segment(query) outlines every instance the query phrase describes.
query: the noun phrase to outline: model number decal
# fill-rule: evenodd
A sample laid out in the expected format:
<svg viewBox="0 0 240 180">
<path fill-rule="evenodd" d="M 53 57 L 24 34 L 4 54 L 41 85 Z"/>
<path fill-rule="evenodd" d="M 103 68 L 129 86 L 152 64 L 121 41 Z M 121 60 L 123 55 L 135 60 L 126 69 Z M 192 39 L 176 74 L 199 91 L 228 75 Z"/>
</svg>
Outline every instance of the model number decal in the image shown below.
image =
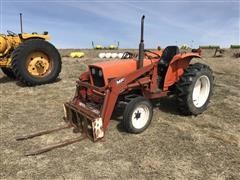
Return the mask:
<svg viewBox="0 0 240 180">
<path fill-rule="evenodd" d="M 124 82 L 125 78 L 122 78 L 118 80 L 117 79 L 116 83 L 119 84 L 123 82 Z"/>
</svg>

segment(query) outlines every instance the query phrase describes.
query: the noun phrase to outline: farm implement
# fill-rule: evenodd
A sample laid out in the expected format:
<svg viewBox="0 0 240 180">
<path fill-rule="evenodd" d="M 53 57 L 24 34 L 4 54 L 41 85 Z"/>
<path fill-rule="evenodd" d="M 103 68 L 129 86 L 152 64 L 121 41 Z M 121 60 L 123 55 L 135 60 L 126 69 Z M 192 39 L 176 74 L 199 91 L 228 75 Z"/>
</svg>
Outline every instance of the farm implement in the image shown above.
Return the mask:
<svg viewBox="0 0 240 180">
<path fill-rule="evenodd" d="M 13 32 L 8 30 L 6 34 L 0 34 L 0 67 L 5 75 L 13 79 L 17 79 L 26 85 L 31 86 L 49 83 L 53 82 L 58 76 L 61 70 L 61 58 L 59 53 L 57 49 L 48 41 L 50 37 L 47 31 L 42 34 L 39 34 L 35 32 L 31 33 L 24 33 L 22 25 L 22 14 L 20 14 L 21 33 L 17 34 Z"/>
<path fill-rule="evenodd" d="M 206 65 L 200 63 L 190 64 L 191 58 L 200 58 L 200 49 L 187 53 L 180 53 L 177 46 L 167 46 L 164 50 L 150 51 L 144 49 L 144 41 L 143 37 L 144 25 L 144 15 L 141 20 L 141 40 L 139 46 L 139 51 L 138 56 L 131 59 L 122 59 L 114 61 L 102 62 L 89 65 L 87 71 L 80 75 L 76 83 L 76 89 L 75 94 L 72 100 L 64 104 L 65 119 L 68 125 L 51 130 L 39 132 L 34 134 L 20 137 L 16 139 L 21 140 L 30 138 L 62 129 L 72 127 L 75 132 L 82 133 L 79 137 L 38 150 L 29 153 L 26 155 L 35 155 L 59 147 L 79 141 L 87 137 L 94 142 L 103 138 L 106 134 L 111 117 L 115 109 L 120 105 L 124 106 L 123 118 L 122 123 L 124 128 L 127 132 L 136 134 L 141 133 L 148 128 L 151 122 L 153 114 L 153 106 L 150 100 L 161 101 L 161 97 L 172 95 L 176 95 L 176 106 L 178 106 L 181 113 L 185 115 L 198 115 L 205 111 L 212 95 L 213 87 L 213 79 L 212 70 Z"/>
<path fill-rule="evenodd" d="M 104 50 L 102 49 L 107 50 L 115 50 L 119 49 L 119 42 L 116 43 L 118 44 L 112 44 L 106 47 L 103 46 L 99 44 L 95 45 L 93 41 L 92 40 L 92 45 L 93 49 L 98 50 Z"/>
</svg>

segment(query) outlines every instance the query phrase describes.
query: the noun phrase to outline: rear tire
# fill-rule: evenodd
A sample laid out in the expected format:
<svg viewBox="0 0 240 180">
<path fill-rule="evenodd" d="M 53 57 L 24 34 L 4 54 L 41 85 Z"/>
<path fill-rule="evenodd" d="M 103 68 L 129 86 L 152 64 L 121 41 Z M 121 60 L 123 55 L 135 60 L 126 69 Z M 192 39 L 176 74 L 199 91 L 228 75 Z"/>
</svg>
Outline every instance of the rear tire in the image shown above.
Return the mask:
<svg viewBox="0 0 240 180">
<path fill-rule="evenodd" d="M 136 133 L 140 133 L 147 129 L 151 122 L 153 113 L 153 108 L 151 102 L 146 99 L 143 97 L 136 97 L 128 103 L 125 109 L 123 116 L 123 123 L 124 129 L 128 132 L 138 134 Z"/>
<path fill-rule="evenodd" d="M 199 63 L 195 63 L 197 64 L 190 64 L 188 68 L 185 71 L 183 75 L 180 79 L 176 86 L 176 91 L 178 107 L 181 113 L 185 115 L 196 115 L 200 114 L 205 111 L 208 105 L 213 92 L 213 81 L 214 79 L 212 70 L 206 65 Z"/>
<path fill-rule="evenodd" d="M 1 68 L 3 73 L 8 77 L 12 79 L 15 79 L 16 77 L 13 71 L 12 70 L 12 69 L 4 67 Z"/>
<path fill-rule="evenodd" d="M 12 57 L 12 66 L 14 73 L 19 80 L 26 85 L 31 86 L 49 83 L 55 81 L 59 74 L 61 70 L 61 64 L 62 64 L 60 55 L 58 51 L 52 44 L 47 41 L 40 39 L 32 39 L 22 42 L 14 51 Z"/>
</svg>

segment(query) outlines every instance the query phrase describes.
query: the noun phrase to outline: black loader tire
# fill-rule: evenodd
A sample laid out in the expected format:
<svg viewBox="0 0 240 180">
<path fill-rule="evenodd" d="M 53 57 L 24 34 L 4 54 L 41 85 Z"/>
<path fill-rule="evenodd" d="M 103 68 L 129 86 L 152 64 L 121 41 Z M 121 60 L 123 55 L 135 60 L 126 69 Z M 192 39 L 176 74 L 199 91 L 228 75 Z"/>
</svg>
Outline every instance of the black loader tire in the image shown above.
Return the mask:
<svg viewBox="0 0 240 180">
<path fill-rule="evenodd" d="M 52 44 L 45 40 L 41 39 L 31 39 L 25 41 L 18 46 L 13 52 L 12 57 L 12 68 L 17 79 L 28 86 L 32 86 L 44 84 L 49 83 L 51 83 L 56 80 L 61 70 L 61 57 L 58 51 Z M 51 70 L 46 76 L 42 77 L 36 77 L 31 75 L 28 71 L 26 65 L 28 56 L 32 53 L 36 53 L 34 52 L 39 52 L 43 53 L 51 60 L 52 64 L 52 68 Z"/>
<path fill-rule="evenodd" d="M 123 125 L 125 130 L 130 133 L 133 133 L 137 134 L 142 132 L 147 129 L 151 122 L 153 113 L 153 108 L 151 102 L 143 97 L 137 97 L 133 99 L 127 104 L 127 105 L 124 111 L 123 118 Z M 133 123 L 133 119 L 132 118 L 134 111 L 136 115 L 139 111 L 136 113 L 137 108 L 141 107 L 141 106 L 145 108 L 148 112 L 148 114 L 143 122 L 144 122 L 142 126 L 138 127 L 135 125 L 133 125 L 137 123 Z M 139 118 L 141 119 L 141 112 Z M 143 114 L 142 116 L 144 117 Z M 136 120 L 135 122 L 137 122 Z"/>
<path fill-rule="evenodd" d="M 3 73 L 8 77 L 12 79 L 15 79 L 16 77 L 14 73 L 11 68 L 1 67 L 3 68 L 1 68 Z"/>
<path fill-rule="evenodd" d="M 196 115 L 200 114 L 206 110 L 213 92 L 213 82 L 214 80 L 213 73 L 209 66 L 199 63 L 195 63 L 197 64 L 190 64 L 188 68 L 187 68 L 177 84 L 176 85 L 176 91 L 178 107 L 179 111 L 184 115 Z M 194 90 L 197 84 L 199 84 L 199 97 L 194 100 Z"/>
</svg>

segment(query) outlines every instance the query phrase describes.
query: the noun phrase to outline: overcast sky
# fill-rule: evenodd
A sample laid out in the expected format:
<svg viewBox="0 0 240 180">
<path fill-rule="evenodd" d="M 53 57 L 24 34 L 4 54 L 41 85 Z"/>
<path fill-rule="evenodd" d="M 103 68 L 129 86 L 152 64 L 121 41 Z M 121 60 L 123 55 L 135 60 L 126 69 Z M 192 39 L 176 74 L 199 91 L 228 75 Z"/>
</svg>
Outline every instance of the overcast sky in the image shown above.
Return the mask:
<svg viewBox="0 0 240 180">
<path fill-rule="evenodd" d="M 148 49 L 159 45 L 163 47 L 168 45 L 179 44 L 177 45 L 186 44 L 193 46 L 215 44 L 227 47 L 231 44 L 240 44 L 240 1 L 221 1 L 217 0 L 205 1 L 190 0 L 182 1 L 173 0 L 167 1 L 128 0 L 123 1 L 115 0 L 94 0 L 65 1 L 53 0 L 35 0 L 0 0 L 0 9 L 1 15 L 0 22 L 1 28 L 0 33 L 5 33 L 7 29 L 16 32 L 20 32 L 19 19 L 19 13 L 22 12 L 24 16 L 24 32 L 39 32 L 48 31 L 52 37 L 52 42 L 59 48 L 90 48 L 92 39 L 97 44 L 108 45 L 120 42 L 120 47 L 137 48 L 138 46 L 140 34 L 140 18 L 145 13 L 145 45 Z"/>
</svg>

